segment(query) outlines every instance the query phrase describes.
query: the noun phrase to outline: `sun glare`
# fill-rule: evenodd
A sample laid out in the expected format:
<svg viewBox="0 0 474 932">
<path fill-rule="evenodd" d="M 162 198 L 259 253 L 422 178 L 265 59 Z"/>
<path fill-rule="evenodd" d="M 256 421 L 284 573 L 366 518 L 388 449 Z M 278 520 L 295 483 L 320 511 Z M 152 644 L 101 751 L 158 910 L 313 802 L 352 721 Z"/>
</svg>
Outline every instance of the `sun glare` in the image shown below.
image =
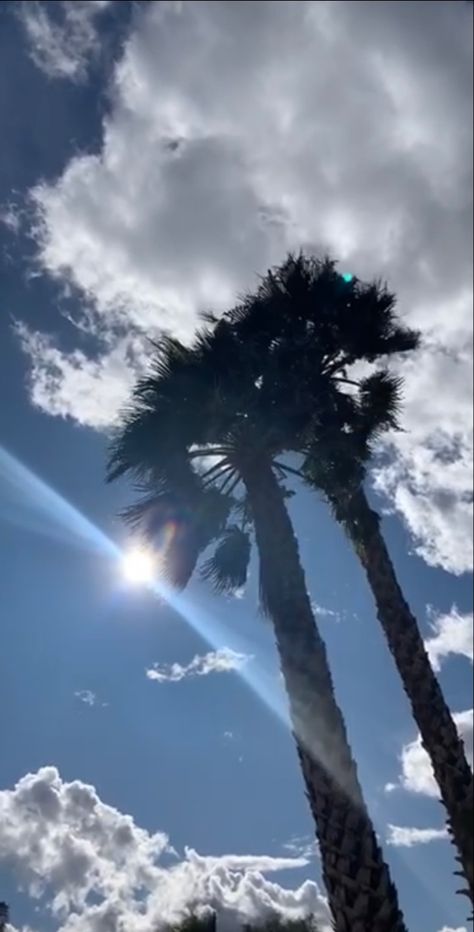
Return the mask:
<svg viewBox="0 0 474 932">
<path fill-rule="evenodd" d="M 122 573 L 127 582 L 134 585 L 144 585 L 152 583 L 157 574 L 157 568 L 156 561 L 150 552 L 143 548 L 139 547 L 135 547 L 124 554 L 122 560 Z"/>
</svg>

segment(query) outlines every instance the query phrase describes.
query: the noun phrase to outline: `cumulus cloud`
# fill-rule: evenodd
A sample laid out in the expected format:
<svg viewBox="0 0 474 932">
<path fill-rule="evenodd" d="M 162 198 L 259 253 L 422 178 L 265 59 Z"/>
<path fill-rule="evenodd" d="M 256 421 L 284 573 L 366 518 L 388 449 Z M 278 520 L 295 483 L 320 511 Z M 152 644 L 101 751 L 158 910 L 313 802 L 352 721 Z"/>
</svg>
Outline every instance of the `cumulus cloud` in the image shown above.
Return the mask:
<svg viewBox="0 0 474 932">
<path fill-rule="evenodd" d="M 385 276 L 399 295 L 401 313 L 423 331 L 424 345 L 415 359 L 402 367 L 406 380 L 405 432 L 390 439 L 387 462 L 375 477 L 377 486 L 405 519 L 419 554 L 431 564 L 458 573 L 472 567 L 471 536 L 472 417 L 469 396 L 471 373 L 471 216 L 472 10 L 468 4 L 439 3 L 301 2 L 237 4 L 189 0 L 184 4 L 143 4 L 113 75 L 113 92 L 99 151 L 74 157 L 56 182 L 38 184 L 32 193 L 39 263 L 50 275 L 79 290 L 94 314 L 98 331 L 108 331 L 109 345 L 99 358 L 67 353 L 53 343 L 24 345 L 33 362 L 32 400 L 42 409 L 101 429 L 121 400 L 136 369 L 122 347 L 124 327 L 150 334 L 164 328 L 189 341 L 202 308 L 222 309 L 291 247 L 327 247 L 362 277 Z M 101 391 L 107 401 L 102 419 L 89 399 Z M 115 338 L 124 370 L 122 376 L 111 363 Z M 81 396 L 73 395 L 81 372 Z"/>
<path fill-rule="evenodd" d="M 196 655 L 186 666 L 176 662 L 168 665 L 161 665 L 156 663 L 150 668 L 146 670 L 146 674 L 149 679 L 158 682 L 178 682 L 184 679 L 205 676 L 214 673 L 225 673 L 239 670 L 253 658 L 249 655 L 239 653 L 230 648 L 223 648 L 215 651 L 211 651 L 204 655 Z"/>
<path fill-rule="evenodd" d="M 446 829 L 406 827 L 388 824 L 387 844 L 396 847 L 403 847 L 410 848 L 416 846 L 429 844 L 434 841 L 445 840 L 449 837 Z"/>
<path fill-rule="evenodd" d="M 29 46 L 29 53 L 36 66 L 52 79 L 61 78 L 79 82 L 85 79 L 90 61 L 96 56 L 99 45 L 96 20 L 99 14 L 110 5 L 110 0 L 62 0 L 53 4 L 30 0 L 30 2 L 17 4 L 15 8 L 25 30 Z"/>
<path fill-rule="evenodd" d="M 460 655 L 473 662 L 473 614 L 460 614 L 454 605 L 449 614 L 437 614 L 430 611 L 430 622 L 433 633 L 431 637 L 426 640 L 425 645 L 434 669 L 439 672 L 443 660 L 451 655 Z"/>
<path fill-rule="evenodd" d="M 430 760 L 422 745 L 421 739 L 419 735 L 416 740 L 404 746 L 401 755 L 401 772 L 398 784 L 389 783 L 385 788 L 386 792 L 393 792 L 395 788 L 400 787 L 410 792 L 427 796 L 433 798 L 438 798 L 439 794 L 438 788 L 434 777 Z M 473 764 L 473 710 L 471 709 L 453 714 L 453 718 L 464 743 L 467 757 L 472 768 Z"/>
<path fill-rule="evenodd" d="M 270 873 L 306 866 L 306 858 L 243 856 L 204 857 L 188 848 L 181 859 L 171 847 L 167 836 L 162 832 L 150 833 L 137 826 L 131 817 L 102 802 L 94 788 L 79 781 L 64 782 L 55 767 L 46 767 L 22 778 L 13 789 L 0 791 L 0 860 L 14 871 L 22 889 L 52 911 L 58 932 L 103 932 L 106 928 L 119 932 L 147 932 L 183 918 L 186 909 L 207 905 L 215 909 L 226 923 L 227 932 L 236 932 L 239 922 L 264 920 L 273 912 L 285 918 L 297 918 L 312 910 L 321 918 L 323 931 L 330 929 L 326 904 L 314 883 L 308 880 L 294 890 L 284 888 L 266 876 Z"/>
</svg>

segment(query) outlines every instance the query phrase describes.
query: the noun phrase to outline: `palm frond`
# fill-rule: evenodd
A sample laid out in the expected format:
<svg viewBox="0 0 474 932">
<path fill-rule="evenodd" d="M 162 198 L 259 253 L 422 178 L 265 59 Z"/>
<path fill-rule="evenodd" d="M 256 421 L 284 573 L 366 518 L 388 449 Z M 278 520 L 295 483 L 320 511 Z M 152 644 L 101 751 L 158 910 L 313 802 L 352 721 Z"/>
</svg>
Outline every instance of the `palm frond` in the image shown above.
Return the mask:
<svg viewBox="0 0 474 932">
<path fill-rule="evenodd" d="M 403 379 L 385 370 L 380 370 L 360 381 L 358 400 L 360 415 L 360 426 L 366 437 L 372 437 L 381 432 L 391 429 L 397 430 L 399 426 L 399 417 L 402 400 Z"/>
<path fill-rule="evenodd" d="M 380 356 L 404 352 L 417 347 L 419 338 L 416 332 L 401 325 L 395 314 L 395 297 L 380 280 L 365 284 L 356 277 L 349 279 L 339 273 L 334 260 L 325 255 L 322 259 L 301 254 L 290 254 L 279 267 L 269 270 L 254 293 L 246 295 L 225 317 L 235 331 L 248 344 L 258 346 L 260 354 L 268 352 L 282 341 L 293 345 L 294 357 L 302 358 L 301 348 L 296 345 L 300 340 L 310 341 L 305 351 L 312 360 L 313 368 L 322 368 L 323 360 L 327 374 L 332 375 L 343 372 L 346 366 L 358 360 L 375 360 Z"/>
<path fill-rule="evenodd" d="M 167 488 L 156 493 L 150 492 L 124 510 L 121 516 L 130 527 L 142 538 L 148 541 L 159 554 L 163 577 L 172 585 L 184 589 L 194 571 L 200 554 L 223 532 L 233 505 L 231 498 L 221 494 L 215 489 L 202 490 L 195 486 L 184 491 L 178 484 L 174 489 L 168 484 Z"/>
<path fill-rule="evenodd" d="M 192 351 L 177 339 L 168 334 L 162 334 L 159 339 L 151 342 L 154 352 L 152 356 L 149 373 L 138 381 L 134 394 L 135 398 L 140 398 L 146 402 L 153 401 L 153 392 L 156 387 L 160 391 L 163 384 L 171 378 L 175 378 L 178 372 L 188 366 L 192 359 Z"/>
<path fill-rule="evenodd" d="M 203 565 L 201 569 L 202 578 L 212 583 L 216 591 L 220 593 L 232 593 L 243 587 L 246 583 L 250 556 L 250 539 L 248 534 L 236 525 L 231 525 L 225 529 L 219 542 L 213 554 Z"/>
<path fill-rule="evenodd" d="M 316 436 L 308 449 L 302 468 L 302 472 L 308 484 L 322 492 L 330 502 L 352 494 L 353 490 L 358 487 L 365 477 L 365 465 L 370 453 L 364 438 L 352 431 L 346 432 L 336 429 L 325 432 L 324 436 Z"/>
</svg>

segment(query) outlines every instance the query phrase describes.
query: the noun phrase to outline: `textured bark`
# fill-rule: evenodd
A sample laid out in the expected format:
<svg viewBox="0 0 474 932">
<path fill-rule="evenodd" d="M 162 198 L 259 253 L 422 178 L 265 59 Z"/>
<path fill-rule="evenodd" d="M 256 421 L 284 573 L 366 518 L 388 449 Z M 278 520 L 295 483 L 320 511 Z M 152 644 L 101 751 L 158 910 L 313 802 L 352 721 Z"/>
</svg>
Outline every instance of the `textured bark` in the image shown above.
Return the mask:
<svg viewBox="0 0 474 932">
<path fill-rule="evenodd" d="M 379 516 L 371 509 L 363 490 L 359 490 L 339 515 L 346 527 L 367 575 L 376 603 L 378 616 L 402 680 L 404 689 L 410 701 L 414 717 L 420 732 L 423 745 L 430 757 L 442 800 L 448 814 L 448 823 L 453 841 L 459 852 L 459 861 L 469 888 L 467 892 L 474 903 L 473 788 L 473 775 L 465 754 L 463 745 L 424 646 L 417 622 L 404 598 L 381 532 Z"/>
<path fill-rule="evenodd" d="M 342 715 L 336 702 L 325 646 L 318 631 L 307 591 L 297 543 L 280 488 L 268 462 L 256 463 L 254 459 L 250 466 L 240 465 L 252 509 L 260 564 L 261 593 L 273 624 L 290 707 L 290 715 L 309 802 L 314 819 L 321 853 L 323 878 L 327 889 L 336 932 L 405 932 L 406 927 L 399 908 L 396 890 L 392 882 L 364 802 Z"/>
</svg>

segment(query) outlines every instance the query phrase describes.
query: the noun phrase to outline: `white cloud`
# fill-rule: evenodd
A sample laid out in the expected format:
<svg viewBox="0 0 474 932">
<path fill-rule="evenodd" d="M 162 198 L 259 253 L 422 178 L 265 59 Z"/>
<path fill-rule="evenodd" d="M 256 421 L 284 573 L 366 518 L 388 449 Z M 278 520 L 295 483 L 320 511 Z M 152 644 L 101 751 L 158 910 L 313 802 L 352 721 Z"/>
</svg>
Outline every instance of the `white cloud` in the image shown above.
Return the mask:
<svg viewBox="0 0 474 932">
<path fill-rule="evenodd" d="M 387 844 L 396 847 L 405 847 L 410 848 L 415 846 L 428 844 L 434 841 L 445 840 L 449 838 L 447 829 L 443 828 L 439 829 L 431 828 L 422 829 L 414 827 L 405 827 L 389 824 L 388 827 Z"/>
<path fill-rule="evenodd" d="M 17 928 L 10 924 L 7 924 L 6 928 L 6 932 L 34 932 L 36 931 L 29 926 L 22 926 L 21 929 Z"/>
<path fill-rule="evenodd" d="M 451 927 L 444 926 L 440 931 L 441 932 L 467 932 L 467 929 L 464 927 L 458 927 L 455 929 Z"/>
<path fill-rule="evenodd" d="M 89 64 L 97 53 L 99 45 L 96 27 L 97 16 L 109 5 L 110 0 L 61 0 L 53 5 L 35 0 L 16 5 L 16 10 L 25 29 L 29 45 L 30 56 L 36 65 L 50 78 L 64 78 L 79 82 L 85 78 Z"/>
<path fill-rule="evenodd" d="M 85 690 L 79 690 L 74 693 L 74 696 L 82 703 L 91 707 L 97 704 L 97 695 L 92 691 L 87 689 Z"/>
<path fill-rule="evenodd" d="M 443 0 L 435 4 L 322 2 L 231 4 L 190 0 L 185 4 L 142 4 L 114 75 L 110 111 L 104 122 L 101 150 L 73 158 L 55 183 L 40 183 L 33 193 L 40 264 L 53 276 L 79 289 L 92 307 L 98 331 L 110 334 L 103 360 L 64 352 L 53 344 L 38 345 L 33 374 L 32 399 L 43 409 L 101 429 L 125 394 L 136 367 L 123 355 L 123 325 L 153 333 L 163 327 L 190 339 L 201 307 L 223 307 L 291 246 L 327 246 L 362 277 L 382 275 L 399 294 L 401 312 L 424 331 L 425 348 L 406 366 L 406 434 L 397 435 L 389 445 L 390 467 L 377 473 L 376 482 L 407 522 L 419 554 L 430 563 L 458 573 L 471 567 L 472 420 L 469 393 L 471 374 L 471 215 L 472 9 Z M 130 372 L 110 371 L 114 339 Z M 100 391 L 107 400 L 102 418 L 89 399 Z M 80 396 L 73 395 L 80 370 L 83 375 Z M 32 357 L 35 343 L 25 346 Z"/>
<path fill-rule="evenodd" d="M 313 882 L 307 881 L 293 891 L 267 879 L 267 874 L 306 866 L 306 858 L 289 858 L 241 856 L 203 857 L 188 848 L 181 860 L 170 846 L 167 836 L 159 832 L 152 834 L 138 827 L 132 818 L 103 803 L 94 788 L 79 781 L 64 782 L 55 767 L 46 767 L 22 778 L 12 790 L 0 791 L 0 862 L 6 863 L 15 872 L 19 885 L 44 907 L 48 907 L 57 921 L 57 932 L 103 932 L 106 928 L 119 932 L 150 932 L 182 917 L 185 909 L 208 905 L 218 911 L 227 932 L 236 932 L 239 923 L 266 919 L 272 911 L 286 918 L 297 918 L 312 910 L 322 919 L 322 929 L 329 932 L 327 905 Z M 166 855 L 168 867 L 162 863 Z"/>
<path fill-rule="evenodd" d="M 324 618 L 330 618 L 337 622 L 341 620 L 341 613 L 327 607 L 325 607 L 313 601 L 312 604 L 312 609 L 316 616 Z"/>
<path fill-rule="evenodd" d="M 204 655 L 196 655 L 186 666 L 176 662 L 168 665 L 161 665 L 156 663 L 146 671 L 147 677 L 151 680 L 159 682 L 178 682 L 186 678 L 205 676 L 214 673 L 225 673 L 239 670 L 253 658 L 249 655 L 243 654 L 226 647 L 215 651 L 211 651 Z"/>
<path fill-rule="evenodd" d="M 438 798 L 439 794 L 438 788 L 434 777 L 430 760 L 422 745 L 420 735 L 416 740 L 404 746 L 401 755 L 402 771 L 397 785 L 391 783 L 385 787 L 386 792 L 391 792 L 398 786 L 410 792 L 424 795 L 434 798 Z M 473 765 L 473 709 L 455 713 L 453 717 L 464 743 L 467 757 L 471 766 Z"/>
<path fill-rule="evenodd" d="M 445 303 L 445 314 L 453 321 L 453 334 L 440 331 L 438 343 L 432 340 L 410 360 L 404 362 L 400 369 L 405 379 L 403 422 L 404 432 L 389 438 L 384 446 L 392 458 L 390 463 L 374 472 L 375 488 L 387 495 L 397 511 L 402 514 L 415 542 L 415 551 L 431 565 L 440 566 L 454 574 L 472 570 L 472 482 L 473 460 L 472 403 L 472 353 L 467 311 L 472 305 L 472 298 L 466 290 L 458 306 L 451 307 L 448 299 Z M 438 322 L 441 315 L 434 308 L 433 315 Z M 441 392 L 437 390 L 436 385 L 444 386 Z"/>
<path fill-rule="evenodd" d="M 137 375 L 144 368 L 144 353 L 142 341 L 136 337 L 123 338 L 96 358 L 87 357 L 80 349 L 65 354 L 59 350 L 46 335 L 33 332 L 23 325 L 16 328 L 23 347 L 32 360 L 31 373 L 31 400 L 35 406 L 57 416 L 74 419 L 77 423 L 103 430 L 111 427 L 118 413 L 127 400 Z"/>
<path fill-rule="evenodd" d="M 319 853 L 315 839 L 309 835 L 303 836 L 294 836 L 286 843 L 282 845 L 283 849 L 293 856 L 302 857 L 308 860 L 317 856 Z"/>
<path fill-rule="evenodd" d="M 473 614 L 460 614 L 454 605 L 449 614 L 437 614 L 430 610 L 430 622 L 433 635 L 424 642 L 434 669 L 439 672 L 443 660 L 453 654 L 463 656 L 473 663 Z"/>
</svg>

